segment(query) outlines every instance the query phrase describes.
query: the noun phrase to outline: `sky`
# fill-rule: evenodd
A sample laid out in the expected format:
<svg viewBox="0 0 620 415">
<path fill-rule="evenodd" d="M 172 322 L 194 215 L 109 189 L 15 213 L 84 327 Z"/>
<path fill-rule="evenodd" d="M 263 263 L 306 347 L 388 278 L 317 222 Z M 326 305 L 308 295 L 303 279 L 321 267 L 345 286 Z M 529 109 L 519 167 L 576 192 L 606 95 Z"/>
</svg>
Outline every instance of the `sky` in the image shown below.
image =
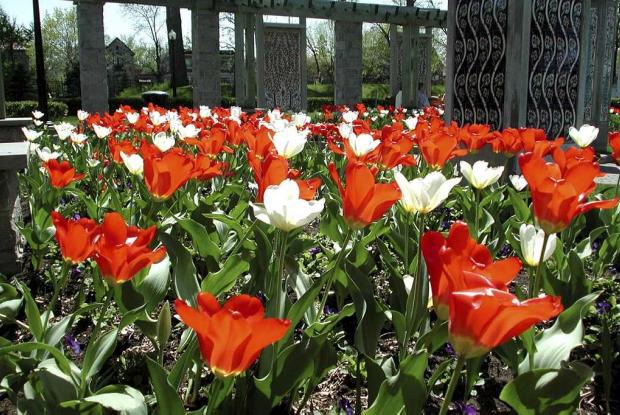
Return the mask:
<svg viewBox="0 0 620 415">
<path fill-rule="evenodd" d="M 127 28 L 131 21 L 123 14 L 121 5 L 114 3 L 106 3 L 104 6 L 104 27 L 105 35 L 112 38 L 127 34 Z M 29 25 L 33 22 L 32 0 L 0 0 L 0 5 L 8 15 L 16 19 L 18 23 Z M 66 9 L 74 7 L 73 2 L 68 0 L 39 0 L 39 4 L 40 12 L 42 17 L 57 7 Z M 191 36 L 191 15 L 190 11 L 186 9 L 181 10 L 184 37 L 185 36 Z M 435 0 L 435 2 L 440 8 L 447 9 L 447 4 L 448 0 Z M 393 4 L 391 0 L 370 1 L 368 0 L 363 2 L 383 4 Z M 425 0 L 419 0 L 418 3 L 422 4 Z M 310 20 L 309 24 L 313 24 Z"/>
</svg>

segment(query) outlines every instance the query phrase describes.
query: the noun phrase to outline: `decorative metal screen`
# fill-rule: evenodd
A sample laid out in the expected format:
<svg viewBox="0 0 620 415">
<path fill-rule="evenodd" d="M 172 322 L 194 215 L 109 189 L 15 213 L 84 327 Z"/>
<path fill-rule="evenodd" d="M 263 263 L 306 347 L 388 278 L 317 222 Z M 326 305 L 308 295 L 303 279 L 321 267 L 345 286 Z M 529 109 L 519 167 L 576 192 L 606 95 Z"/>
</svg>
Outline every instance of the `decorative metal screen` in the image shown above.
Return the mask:
<svg viewBox="0 0 620 415">
<path fill-rule="evenodd" d="M 454 56 L 454 119 L 461 124 L 470 123 L 482 123 L 489 124 L 494 128 L 501 128 L 503 121 L 503 113 L 505 80 L 507 16 L 507 0 L 456 0 L 456 14 Z"/>
<path fill-rule="evenodd" d="M 533 0 L 532 5 L 528 91 L 527 118 L 527 126 L 544 129 L 550 138 L 565 135 L 569 127 L 575 123 L 578 96 L 579 76 L 580 37 L 582 22 L 583 7 L 582 0 Z"/>
<path fill-rule="evenodd" d="M 305 47 L 300 47 L 302 33 L 300 28 L 277 28 L 265 27 L 265 48 L 264 52 L 265 68 L 265 76 L 264 80 L 266 104 L 267 108 L 280 107 L 287 110 L 301 111 L 302 107 L 302 86 L 301 53 L 305 53 Z"/>
<path fill-rule="evenodd" d="M 589 121 L 592 117 L 592 109 L 593 89 L 594 87 L 593 82 L 595 66 L 597 34 L 598 32 L 598 16 L 596 8 L 590 8 L 590 25 L 589 52 L 586 56 L 587 60 L 586 66 L 585 85 L 584 119 Z"/>
</svg>

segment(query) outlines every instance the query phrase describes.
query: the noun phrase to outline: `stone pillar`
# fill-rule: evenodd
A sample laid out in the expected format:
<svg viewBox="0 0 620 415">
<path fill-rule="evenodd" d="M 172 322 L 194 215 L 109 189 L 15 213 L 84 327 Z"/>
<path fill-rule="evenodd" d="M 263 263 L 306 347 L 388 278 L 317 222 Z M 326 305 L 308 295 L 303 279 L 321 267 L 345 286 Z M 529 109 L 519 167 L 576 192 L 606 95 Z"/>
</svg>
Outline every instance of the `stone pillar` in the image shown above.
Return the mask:
<svg viewBox="0 0 620 415">
<path fill-rule="evenodd" d="M 307 55 L 306 50 L 307 46 L 307 33 L 306 18 L 299 17 L 299 23 L 302 27 L 300 35 L 300 65 L 302 82 L 301 89 L 301 98 L 302 106 L 301 110 L 307 111 L 307 90 L 308 92 L 307 83 Z"/>
<path fill-rule="evenodd" d="M 246 14 L 245 39 L 245 44 L 246 48 L 245 61 L 246 91 L 245 90 L 246 100 L 245 105 L 252 108 L 256 108 L 257 83 L 257 79 L 255 49 L 256 17 L 254 14 Z"/>
<path fill-rule="evenodd" d="M 79 0 L 76 7 L 79 41 L 80 79 L 81 101 L 82 109 L 92 113 L 97 112 L 102 113 L 109 111 L 108 96 L 107 69 L 105 54 L 105 48 L 103 14 L 103 0 Z"/>
<path fill-rule="evenodd" d="M 263 17 L 262 15 L 256 15 L 255 20 L 256 50 L 256 66 L 257 88 L 257 106 L 260 108 L 264 108 L 266 104 L 265 87 L 265 58 L 264 49 L 265 41 Z"/>
<path fill-rule="evenodd" d="M 398 31 L 398 26 L 392 24 L 389 28 L 390 52 L 390 94 L 392 98 L 396 97 L 401 88 L 400 87 L 400 67 L 399 63 L 400 45 Z"/>
<path fill-rule="evenodd" d="M 408 108 L 414 108 L 418 105 L 416 101 L 418 78 L 418 47 L 419 27 L 415 25 L 405 25 L 403 28 L 403 33 L 401 49 L 401 61 L 402 97 L 403 107 Z"/>
<path fill-rule="evenodd" d="M 419 61 L 418 66 L 419 69 L 418 74 L 418 82 L 415 84 L 424 83 L 424 90 L 429 97 L 431 96 L 432 76 L 432 62 L 433 46 L 432 47 L 433 38 L 432 27 L 427 27 L 424 34 L 419 36 L 418 52 L 418 57 Z"/>
<path fill-rule="evenodd" d="M 219 13 L 212 11 L 200 6 L 196 5 L 192 9 L 192 74 L 193 96 L 193 106 L 197 107 L 201 105 L 217 106 L 221 105 L 220 68 L 219 43 Z"/>
<path fill-rule="evenodd" d="M 236 104 L 239 106 L 244 106 L 246 102 L 246 79 L 245 56 L 245 48 L 244 35 L 246 19 L 247 14 L 239 13 L 235 13 L 234 18 L 235 48 L 235 94 Z"/>
<path fill-rule="evenodd" d="M 2 56 L 2 52 L 0 49 L 0 119 L 2 119 L 6 118 L 5 93 L 4 86 L 4 84 L 3 63 Z"/>
<path fill-rule="evenodd" d="M 351 106 L 361 101 L 362 95 L 362 22 L 353 22 L 335 21 L 335 96 L 335 105 L 343 104 Z"/>
</svg>

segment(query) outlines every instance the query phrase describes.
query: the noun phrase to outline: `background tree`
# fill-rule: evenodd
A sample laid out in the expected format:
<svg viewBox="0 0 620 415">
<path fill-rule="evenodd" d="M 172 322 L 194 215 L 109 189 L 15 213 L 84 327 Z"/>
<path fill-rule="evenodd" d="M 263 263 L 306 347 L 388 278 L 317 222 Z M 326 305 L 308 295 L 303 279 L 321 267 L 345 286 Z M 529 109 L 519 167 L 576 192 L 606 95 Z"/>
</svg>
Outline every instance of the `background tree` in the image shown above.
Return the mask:
<svg viewBox="0 0 620 415">
<path fill-rule="evenodd" d="M 390 58 L 389 35 L 387 31 L 388 24 L 385 28 L 380 25 L 367 25 L 363 32 L 362 43 L 362 78 L 364 83 L 388 83 L 390 74 Z"/>
<path fill-rule="evenodd" d="M 134 24 L 136 36 L 143 35 L 147 38 L 147 41 L 153 49 L 153 55 L 154 65 L 151 66 L 156 77 L 157 81 L 162 81 L 164 72 L 164 62 L 163 58 L 165 51 L 164 45 L 167 43 L 167 37 L 165 17 L 165 8 L 158 6 L 127 4 L 122 5 L 123 14 L 131 20 Z"/>
<path fill-rule="evenodd" d="M 29 66 L 27 56 L 24 52 L 24 48 L 28 48 L 32 40 L 32 29 L 23 25 L 18 24 L 15 19 L 11 19 L 0 6 L 0 53 L 2 53 L 3 71 L 4 75 L 5 95 L 8 100 L 15 100 L 30 99 L 34 98 L 34 80 L 32 72 Z"/>
<path fill-rule="evenodd" d="M 334 78 L 334 43 L 335 39 L 333 22 L 325 20 L 321 21 L 308 27 L 307 32 L 307 48 L 309 55 L 307 60 L 308 64 L 308 78 L 319 83 L 332 83 Z"/>
</svg>

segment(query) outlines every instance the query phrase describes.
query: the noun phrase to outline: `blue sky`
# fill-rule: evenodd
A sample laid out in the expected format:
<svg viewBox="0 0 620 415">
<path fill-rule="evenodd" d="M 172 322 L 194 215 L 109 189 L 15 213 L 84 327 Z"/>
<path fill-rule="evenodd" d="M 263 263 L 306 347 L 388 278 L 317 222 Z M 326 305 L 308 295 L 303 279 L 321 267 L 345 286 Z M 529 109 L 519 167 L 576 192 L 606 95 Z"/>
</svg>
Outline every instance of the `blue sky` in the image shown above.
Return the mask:
<svg viewBox="0 0 620 415">
<path fill-rule="evenodd" d="M 123 15 L 120 4 L 110 3 L 104 4 L 104 20 L 105 34 L 113 38 L 127 33 L 128 19 Z M 33 21 L 32 0 L 0 0 L 0 5 L 9 16 L 16 18 L 19 23 L 29 25 Z M 64 0 L 39 0 L 40 12 L 42 16 L 52 11 L 55 7 L 66 8 L 74 7 L 72 1 Z M 185 36 L 190 36 L 191 32 L 191 13 L 186 9 L 182 9 L 183 31 Z M 446 9 L 448 0 L 435 0 L 435 4 L 438 4 L 441 8 Z M 394 4 L 389 0 L 383 0 L 379 1 L 363 1 L 366 2 L 384 4 Z M 425 0 L 418 0 L 417 4 L 423 5 Z"/>
</svg>

